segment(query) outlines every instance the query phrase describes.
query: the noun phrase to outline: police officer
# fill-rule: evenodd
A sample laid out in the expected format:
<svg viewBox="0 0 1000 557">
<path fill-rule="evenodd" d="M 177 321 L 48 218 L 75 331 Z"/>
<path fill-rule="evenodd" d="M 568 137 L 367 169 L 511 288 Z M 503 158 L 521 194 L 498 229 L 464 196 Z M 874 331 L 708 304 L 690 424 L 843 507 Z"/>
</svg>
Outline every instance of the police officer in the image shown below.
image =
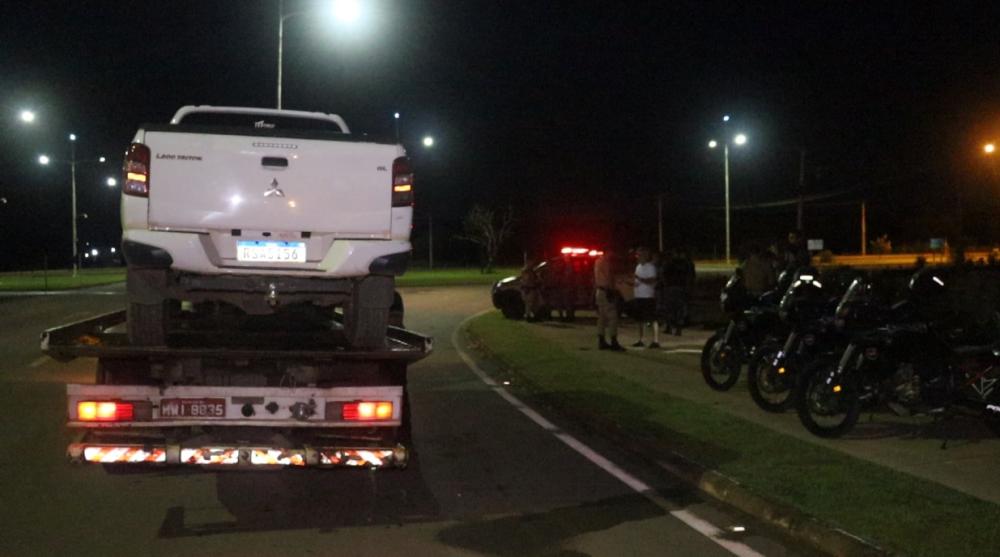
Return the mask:
<svg viewBox="0 0 1000 557">
<path fill-rule="evenodd" d="M 600 257 L 595 261 L 594 268 L 595 299 L 597 307 L 597 324 L 598 344 L 599 350 L 610 350 L 616 352 L 623 352 L 626 350 L 618 343 L 617 334 L 619 315 L 618 300 L 619 296 L 615 286 L 612 259 L 614 254 L 609 246 Z M 606 338 L 605 333 L 607 333 L 610 343 Z"/>
</svg>

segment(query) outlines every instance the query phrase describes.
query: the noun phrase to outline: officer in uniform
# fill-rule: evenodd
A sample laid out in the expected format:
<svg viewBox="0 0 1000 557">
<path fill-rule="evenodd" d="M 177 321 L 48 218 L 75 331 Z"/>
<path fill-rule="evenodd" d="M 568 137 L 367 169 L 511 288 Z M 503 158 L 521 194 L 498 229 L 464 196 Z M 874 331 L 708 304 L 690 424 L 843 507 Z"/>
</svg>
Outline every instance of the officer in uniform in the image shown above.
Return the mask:
<svg viewBox="0 0 1000 557">
<path fill-rule="evenodd" d="M 615 287 L 612 259 L 614 255 L 610 247 L 605 249 L 603 254 L 595 261 L 594 268 L 595 299 L 597 308 L 597 322 L 598 346 L 600 350 L 610 350 L 616 352 L 623 352 L 626 350 L 618 343 L 617 334 L 619 315 L 619 309 L 618 305 L 619 295 Z"/>
</svg>

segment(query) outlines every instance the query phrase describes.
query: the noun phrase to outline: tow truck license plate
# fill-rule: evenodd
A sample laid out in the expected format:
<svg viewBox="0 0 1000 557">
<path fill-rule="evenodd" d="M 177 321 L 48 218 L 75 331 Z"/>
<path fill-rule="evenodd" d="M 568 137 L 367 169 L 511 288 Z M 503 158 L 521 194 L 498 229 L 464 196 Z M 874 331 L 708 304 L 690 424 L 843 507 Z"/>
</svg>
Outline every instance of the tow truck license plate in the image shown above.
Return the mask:
<svg viewBox="0 0 1000 557">
<path fill-rule="evenodd" d="M 250 240 L 250 241 L 237 241 L 237 261 L 253 262 L 306 263 L 306 247 L 305 242 L 263 241 Z"/>
<path fill-rule="evenodd" d="M 202 418 L 224 418 L 226 415 L 226 403 L 225 399 L 163 399 L 160 403 L 160 419 L 193 417 Z"/>
</svg>

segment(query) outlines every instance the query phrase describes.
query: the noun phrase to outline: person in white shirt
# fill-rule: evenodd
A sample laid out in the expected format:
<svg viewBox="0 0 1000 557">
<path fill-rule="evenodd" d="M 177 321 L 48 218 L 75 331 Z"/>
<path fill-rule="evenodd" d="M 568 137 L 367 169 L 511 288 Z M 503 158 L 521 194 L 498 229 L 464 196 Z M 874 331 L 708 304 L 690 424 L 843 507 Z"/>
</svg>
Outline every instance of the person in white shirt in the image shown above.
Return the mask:
<svg viewBox="0 0 1000 557">
<path fill-rule="evenodd" d="M 652 325 L 653 341 L 649 344 L 649 348 L 659 348 L 658 336 L 659 330 L 655 315 L 656 304 L 655 299 L 658 274 L 656 265 L 652 260 L 650 250 L 644 246 L 637 249 L 638 263 L 635 269 L 634 303 L 639 325 L 639 340 L 631 346 L 636 347 L 644 347 L 644 331 L 647 325 Z"/>
</svg>

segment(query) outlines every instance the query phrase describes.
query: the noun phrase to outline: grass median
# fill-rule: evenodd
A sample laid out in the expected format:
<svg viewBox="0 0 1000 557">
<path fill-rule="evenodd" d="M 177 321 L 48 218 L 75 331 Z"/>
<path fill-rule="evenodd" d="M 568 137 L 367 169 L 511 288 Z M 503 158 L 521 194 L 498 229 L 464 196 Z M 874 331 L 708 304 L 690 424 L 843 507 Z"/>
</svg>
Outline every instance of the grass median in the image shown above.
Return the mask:
<svg viewBox="0 0 1000 557">
<path fill-rule="evenodd" d="M 513 376 L 518 396 L 554 409 L 595 430 L 624 433 L 646 445 L 652 453 L 673 451 L 733 478 L 760 495 L 793 506 L 832 525 L 867 538 L 892 551 L 913 555 L 996 555 L 1000 544 L 1000 507 L 942 486 L 776 432 L 703 404 L 658 393 L 612 372 L 610 366 L 627 364 L 627 358 L 604 358 L 603 354 L 560 347 L 538 336 L 527 324 L 504 320 L 497 312 L 475 318 L 467 327 L 471 340 L 484 355 L 502 365 Z"/>
<path fill-rule="evenodd" d="M 32 271 L 0 273 L 0 291 L 39 291 L 66 290 L 117 283 L 125 280 L 125 268 L 120 268 L 81 269 L 77 276 L 73 276 L 71 270 L 65 269 L 42 271 Z"/>
<path fill-rule="evenodd" d="M 66 290 L 117 283 L 125 280 L 125 268 L 105 268 L 81 270 L 75 278 L 70 270 L 30 271 L 0 273 L 0 291 L 45 291 Z M 502 268 L 490 273 L 482 273 L 479 269 L 463 268 L 433 270 L 415 269 L 396 279 L 396 284 L 400 287 L 422 287 L 491 284 L 504 277 L 517 274 L 518 270 L 514 268 Z"/>
<path fill-rule="evenodd" d="M 442 286 L 475 285 L 492 284 L 498 280 L 505 277 L 519 274 L 519 268 L 499 268 L 490 273 L 482 273 L 479 269 L 471 268 L 450 268 L 434 270 L 420 269 L 410 269 L 402 276 L 396 278 L 396 286 L 401 287 L 419 287 Z"/>
</svg>

